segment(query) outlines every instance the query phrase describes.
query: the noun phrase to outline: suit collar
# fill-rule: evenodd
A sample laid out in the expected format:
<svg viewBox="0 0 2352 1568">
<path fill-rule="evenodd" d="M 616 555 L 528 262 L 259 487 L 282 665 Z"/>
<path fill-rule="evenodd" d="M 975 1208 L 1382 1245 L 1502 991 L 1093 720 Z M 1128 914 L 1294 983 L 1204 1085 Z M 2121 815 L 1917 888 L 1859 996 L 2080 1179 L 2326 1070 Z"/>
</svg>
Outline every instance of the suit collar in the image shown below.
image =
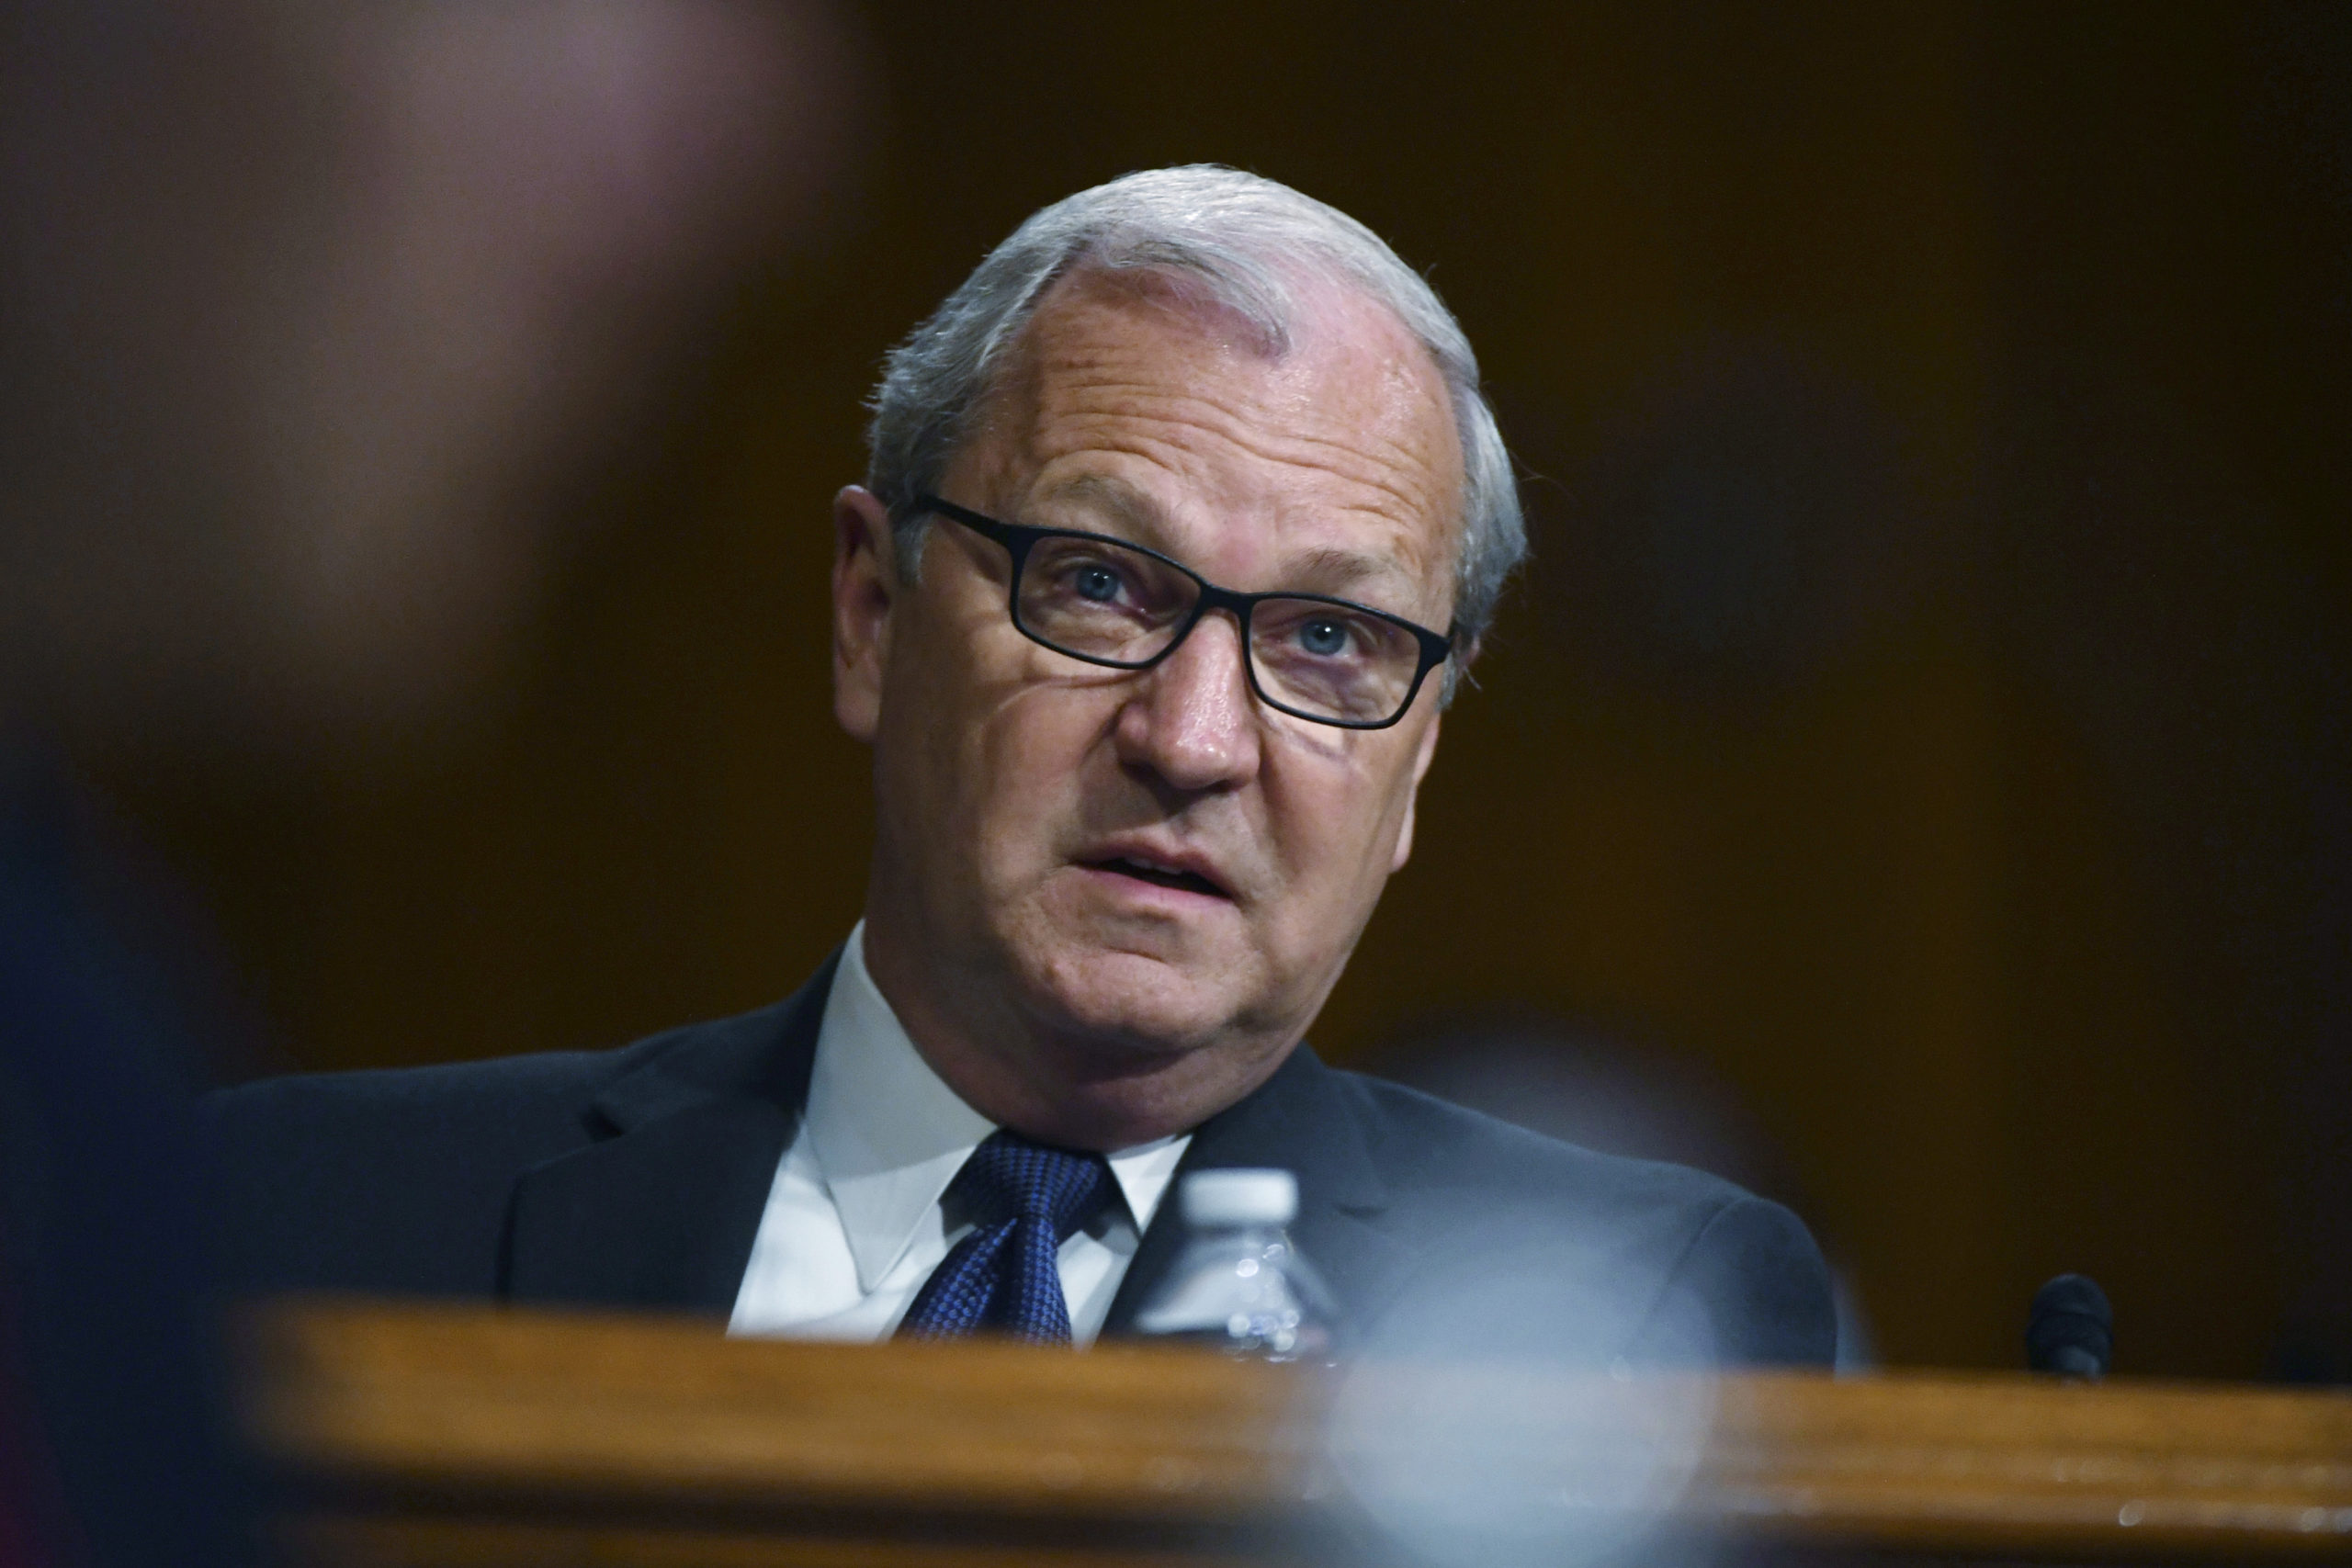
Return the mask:
<svg viewBox="0 0 2352 1568">
<path fill-rule="evenodd" d="M 592 1111 L 611 1131 L 626 1133 L 657 1119 L 716 1101 L 749 1098 L 765 1101 L 796 1118 L 806 1102 L 820 1024 L 842 954 L 837 948 L 801 988 L 776 1005 L 739 1016 L 668 1032 L 628 1048 L 612 1079 L 594 1097 Z"/>
<path fill-rule="evenodd" d="M 676 1031 L 631 1047 L 585 1114 L 596 1142 L 529 1170 L 517 1181 L 509 1210 L 501 1268 L 502 1293 L 514 1300 L 725 1313 L 731 1308 L 775 1171 L 806 1101 L 820 1022 L 839 956 L 837 952 L 800 990 L 775 1008 Z"/>
<path fill-rule="evenodd" d="M 1386 1209 L 1390 1197 L 1365 1144 L 1362 1124 L 1350 1100 L 1346 1077 L 1324 1066 L 1310 1047 L 1302 1043 L 1256 1091 L 1201 1124 L 1185 1170 L 1273 1166 L 1295 1169 L 1301 1182 L 1301 1214 L 1317 1206 L 1361 1214 Z"/>
</svg>

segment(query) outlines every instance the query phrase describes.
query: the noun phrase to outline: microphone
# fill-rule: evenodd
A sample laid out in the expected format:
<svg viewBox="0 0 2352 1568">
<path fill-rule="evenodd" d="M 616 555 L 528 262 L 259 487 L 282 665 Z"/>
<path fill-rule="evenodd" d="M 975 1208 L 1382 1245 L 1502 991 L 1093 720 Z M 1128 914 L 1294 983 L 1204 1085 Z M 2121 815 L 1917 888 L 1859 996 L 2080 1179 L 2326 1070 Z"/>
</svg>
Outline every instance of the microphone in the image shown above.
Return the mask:
<svg viewBox="0 0 2352 1568">
<path fill-rule="evenodd" d="M 2026 1338 L 2027 1361 L 2033 1371 L 2066 1378 L 2095 1381 L 2105 1375 L 2112 1360 L 2113 1316 L 2110 1303 L 2099 1286 L 2085 1275 L 2065 1273 L 2049 1280 L 2036 1292 L 2030 1309 Z"/>
</svg>

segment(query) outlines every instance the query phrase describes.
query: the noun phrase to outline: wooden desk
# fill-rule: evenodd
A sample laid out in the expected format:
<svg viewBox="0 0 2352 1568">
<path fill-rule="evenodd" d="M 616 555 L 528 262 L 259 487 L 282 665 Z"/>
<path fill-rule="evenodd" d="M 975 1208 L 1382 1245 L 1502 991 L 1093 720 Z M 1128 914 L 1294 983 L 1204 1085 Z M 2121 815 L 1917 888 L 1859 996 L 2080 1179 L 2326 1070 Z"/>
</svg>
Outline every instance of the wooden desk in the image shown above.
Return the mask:
<svg viewBox="0 0 2352 1568">
<path fill-rule="evenodd" d="M 1555 1479 L 1622 1474 L 1643 1433 L 1663 1434 L 1668 1477 L 1652 1497 L 1668 1526 L 1754 1537 L 1782 1556 L 1866 1552 L 2019 1561 L 2154 1555 L 2211 1561 L 2352 1560 L 2352 1396 L 2187 1384 L 2061 1385 L 2020 1377 L 1748 1375 L 1709 1382 L 1570 1377 L 1510 1369 L 1391 1369 L 1344 1378 L 1170 1349 L 1118 1347 L 1077 1355 L 999 1345 L 849 1347 L 726 1340 L 707 1323 L 358 1303 L 309 1303 L 266 1308 L 248 1332 L 248 1429 L 288 1486 L 283 1525 L 300 1560 L 322 1564 L 937 1568 L 1021 1563 L 1084 1565 L 1342 1561 L 1379 1554 L 1365 1516 L 1394 1512 L 1419 1490 L 1440 1509 L 1466 1479 L 1476 1506 L 1549 1506 Z M 1451 1475 L 1462 1432 L 1476 1433 L 1476 1466 Z"/>
</svg>

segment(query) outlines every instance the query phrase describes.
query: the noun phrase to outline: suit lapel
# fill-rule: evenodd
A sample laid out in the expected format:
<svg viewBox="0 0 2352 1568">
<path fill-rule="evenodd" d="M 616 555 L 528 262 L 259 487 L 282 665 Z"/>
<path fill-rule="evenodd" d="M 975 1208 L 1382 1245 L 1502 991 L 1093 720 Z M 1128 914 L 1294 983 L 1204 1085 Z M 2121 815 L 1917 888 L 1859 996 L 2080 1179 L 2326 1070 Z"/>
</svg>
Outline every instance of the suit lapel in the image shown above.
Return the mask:
<svg viewBox="0 0 2352 1568">
<path fill-rule="evenodd" d="M 838 959 L 837 952 L 797 994 L 770 1009 L 662 1036 L 637 1048 L 587 1111 L 596 1141 L 527 1171 L 517 1181 L 508 1216 L 500 1289 L 508 1300 L 728 1314 L 738 1293 L 777 1168 L 805 1106 L 820 1027 Z M 1175 1176 L 1201 1169 L 1281 1167 L 1296 1174 L 1301 1209 L 1292 1233 L 1303 1254 L 1330 1286 L 1345 1326 L 1364 1323 L 1402 1282 L 1411 1255 L 1377 1225 L 1388 1202 L 1341 1077 L 1300 1046 L 1256 1092 L 1200 1126 Z M 1103 1333 L 1128 1335 L 1139 1305 L 1171 1267 L 1186 1237 L 1178 1202 L 1162 1202 L 1115 1297 Z"/>
<path fill-rule="evenodd" d="M 1300 1210 L 1291 1233 L 1301 1253 L 1330 1287 L 1345 1329 L 1366 1321 L 1401 1283 L 1410 1257 L 1407 1249 L 1377 1228 L 1389 1199 L 1363 1141 L 1363 1126 L 1348 1100 L 1346 1083 L 1302 1044 L 1259 1089 L 1198 1128 L 1112 1304 L 1102 1333 L 1106 1336 L 1131 1335 L 1136 1313 L 1172 1266 L 1187 1236 L 1176 1194 L 1183 1176 L 1198 1169 L 1277 1168 L 1293 1170 L 1299 1183 Z"/>
<path fill-rule="evenodd" d="M 731 1309 L 779 1164 L 806 1101 L 820 1025 L 839 952 L 797 993 L 778 1005 L 742 1017 L 689 1028 L 647 1043 L 597 1096 L 588 1117 L 598 1141 L 529 1170 L 517 1181 L 508 1217 L 501 1290 L 508 1299 L 725 1314 Z"/>
</svg>

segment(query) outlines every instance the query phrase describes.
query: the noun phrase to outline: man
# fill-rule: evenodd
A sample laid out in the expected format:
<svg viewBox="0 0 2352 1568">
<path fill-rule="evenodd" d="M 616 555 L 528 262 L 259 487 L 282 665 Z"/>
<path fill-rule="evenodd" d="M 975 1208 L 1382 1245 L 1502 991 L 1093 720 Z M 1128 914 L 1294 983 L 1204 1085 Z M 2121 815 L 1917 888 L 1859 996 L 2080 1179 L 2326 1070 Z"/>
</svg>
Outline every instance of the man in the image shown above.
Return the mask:
<svg viewBox="0 0 2352 1568">
<path fill-rule="evenodd" d="M 1697 1172 L 1591 1155 L 1319 1064 L 1301 1043 L 1410 842 L 1443 706 L 1524 547 L 1513 481 L 1465 340 L 1427 286 L 1363 226 L 1279 185 L 1220 168 L 1131 175 L 1033 216 L 895 353 L 876 400 L 868 480 L 836 498 L 833 643 L 837 717 L 876 752 L 876 838 L 863 922 L 800 993 L 764 1012 L 670 1032 L 620 1051 L 258 1084 L 216 1100 L 212 1127 L 239 1185 L 243 1260 L 254 1285 L 458 1293 L 726 1313 L 736 1330 L 863 1338 L 998 1329 L 1056 1343 L 1125 1332 L 1182 1240 L 1170 1182 L 1197 1168 L 1283 1166 L 1298 1177 L 1297 1243 L 1329 1281 L 1345 1332 L 1653 1360 L 1826 1361 L 1835 1338 L 1824 1266 L 1793 1216 Z"/>
</svg>

